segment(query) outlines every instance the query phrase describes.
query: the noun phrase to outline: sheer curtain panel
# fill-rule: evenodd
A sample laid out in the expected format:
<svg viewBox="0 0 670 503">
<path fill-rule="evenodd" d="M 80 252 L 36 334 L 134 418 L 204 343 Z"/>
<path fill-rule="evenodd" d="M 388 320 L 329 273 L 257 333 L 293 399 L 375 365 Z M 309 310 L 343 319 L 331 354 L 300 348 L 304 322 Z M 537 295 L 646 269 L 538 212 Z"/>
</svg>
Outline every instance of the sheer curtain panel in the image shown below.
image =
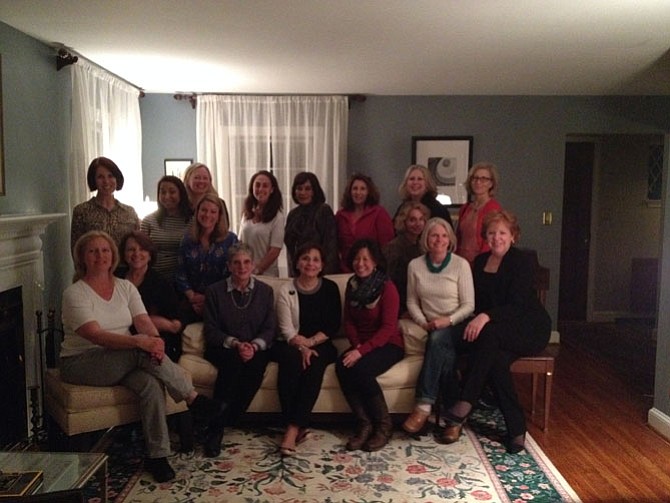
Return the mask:
<svg viewBox="0 0 670 503">
<path fill-rule="evenodd" d="M 312 171 L 318 178 L 324 190 L 328 203 L 336 210 L 346 176 L 346 160 L 348 117 L 348 102 L 346 97 L 338 96 L 238 96 L 198 95 L 197 110 L 197 149 L 198 159 L 209 166 L 213 173 L 217 190 L 227 203 L 231 214 L 231 227 L 237 231 L 241 218 L 241 211 L 250 178 L 259 169 L 271 170 L 278 180 L 284 199 L 285 215 L 293 206 L 290 190 L 294 175 L 302 171 Z"/>
<path fill-rule="evenodd" d="M 143 186 L 141 156 L 141 124 L 139 102 L 140 91 L 107 72 L 80 59 L 78 63 L 70 66 L 72 78 L 72 114 L 70 170 L 70 187 L 71 207 L 88 199 L 91 195 L 86 182 L 86 171 L 92 159 L 99 156 L 104 156 L 113 160 L 120 168 L 124 176 L 124 188 L 114 195 L 121 201 L 138 208 L 143 198 Z"/>
</svg>

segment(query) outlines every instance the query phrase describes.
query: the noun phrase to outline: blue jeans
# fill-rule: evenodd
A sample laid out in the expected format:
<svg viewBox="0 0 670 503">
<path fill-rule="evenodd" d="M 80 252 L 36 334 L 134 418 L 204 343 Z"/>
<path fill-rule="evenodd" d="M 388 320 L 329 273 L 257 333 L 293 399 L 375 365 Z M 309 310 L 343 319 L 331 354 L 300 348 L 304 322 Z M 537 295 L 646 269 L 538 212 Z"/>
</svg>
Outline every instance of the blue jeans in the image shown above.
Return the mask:
<svg viewBox="0 0 670 503">
<path fill-rule="evenodd" d="M 428 333 L 423 364 L 416 384 L 416 399 L 418 403 L 434 404 L 437 399 L 444 376 L 453 370 L 456 357 L 456 345 L 458 340 L 463 334 L 465 323 L 461 323 L 457 325 L 435 330 Z"/>
</svg>

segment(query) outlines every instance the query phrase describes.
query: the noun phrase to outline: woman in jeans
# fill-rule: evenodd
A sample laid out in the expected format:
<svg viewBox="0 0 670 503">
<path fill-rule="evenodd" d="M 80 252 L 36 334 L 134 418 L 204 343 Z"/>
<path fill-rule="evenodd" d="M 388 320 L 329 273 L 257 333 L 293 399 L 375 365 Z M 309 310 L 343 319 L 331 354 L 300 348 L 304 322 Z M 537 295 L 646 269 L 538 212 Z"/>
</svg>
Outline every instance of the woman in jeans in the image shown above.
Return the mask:
<svg viewBox="0 0 670 503">
<path fill-rule="evenodd" d="M 470 266 L 466 260 L 452 253 L 456 246 L 456 238 L 450 225 L 442 218 L 432 218 L 427 223 L 420 240 L 421 246 L 427 253 L 412 260 L 408 267 L 408 311 L 413 320 L 428 332 L 425 354 L 421 371 L 416 386 L 416 407 L 403 424 L 403 429 L 412 434 L 419 432 L 424 426 L 437 399 L 440 386 L 452 372 L 454 367 L 457 341 L 462 335 L 466 320 L 474 310 L 474 289 Z"/>
</svg>

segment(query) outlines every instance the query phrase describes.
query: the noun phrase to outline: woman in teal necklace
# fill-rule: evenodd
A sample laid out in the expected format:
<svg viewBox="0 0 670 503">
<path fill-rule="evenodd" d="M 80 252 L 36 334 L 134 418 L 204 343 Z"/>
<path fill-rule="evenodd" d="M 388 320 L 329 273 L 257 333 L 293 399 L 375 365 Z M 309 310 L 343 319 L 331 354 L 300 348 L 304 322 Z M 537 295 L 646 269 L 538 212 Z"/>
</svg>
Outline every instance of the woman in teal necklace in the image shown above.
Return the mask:
<svg viewBox="0 0 670 503">
<path fill-rule="evenodd" d="M 456 246 L 456 239 L 451 225 L 441 218 L 433 218 L 428 221 L 420 238 L 419 242 L 425 254 L 412 260 L 408 267 L 407 307 L 412 320 L 428 332 L 424 361 L 416 386 L 416 407 L 403 424 L 403 429 L 412 434 L 420 432 L 423 428 L 437 399 L 441 384 L 447 376 L 453 372 L 456 342 L 462 335 L 466 320 L 474 311 L 474 290 L 471 269 L 467 261 L 453 252 Z"/>
</svg>

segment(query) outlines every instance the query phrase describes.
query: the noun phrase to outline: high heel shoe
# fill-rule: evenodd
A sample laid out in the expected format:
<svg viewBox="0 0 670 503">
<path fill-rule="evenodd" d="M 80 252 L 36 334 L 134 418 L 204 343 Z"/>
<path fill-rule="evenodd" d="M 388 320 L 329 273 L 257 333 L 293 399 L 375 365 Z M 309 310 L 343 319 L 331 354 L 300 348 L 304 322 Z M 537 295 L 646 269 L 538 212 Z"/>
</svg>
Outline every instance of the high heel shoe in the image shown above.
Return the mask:
<svg viewBox="0 0 670 503">
<path fill-rule="evenodd" d="M 445 415 L 446 424 L 440 435 L 436 438 L 438 442 L 444 444 L 449 444 L 457 442 L 459 439 L 464 425 L 468 417 L 461 418 L 449 413 Z"/>
</svg>

